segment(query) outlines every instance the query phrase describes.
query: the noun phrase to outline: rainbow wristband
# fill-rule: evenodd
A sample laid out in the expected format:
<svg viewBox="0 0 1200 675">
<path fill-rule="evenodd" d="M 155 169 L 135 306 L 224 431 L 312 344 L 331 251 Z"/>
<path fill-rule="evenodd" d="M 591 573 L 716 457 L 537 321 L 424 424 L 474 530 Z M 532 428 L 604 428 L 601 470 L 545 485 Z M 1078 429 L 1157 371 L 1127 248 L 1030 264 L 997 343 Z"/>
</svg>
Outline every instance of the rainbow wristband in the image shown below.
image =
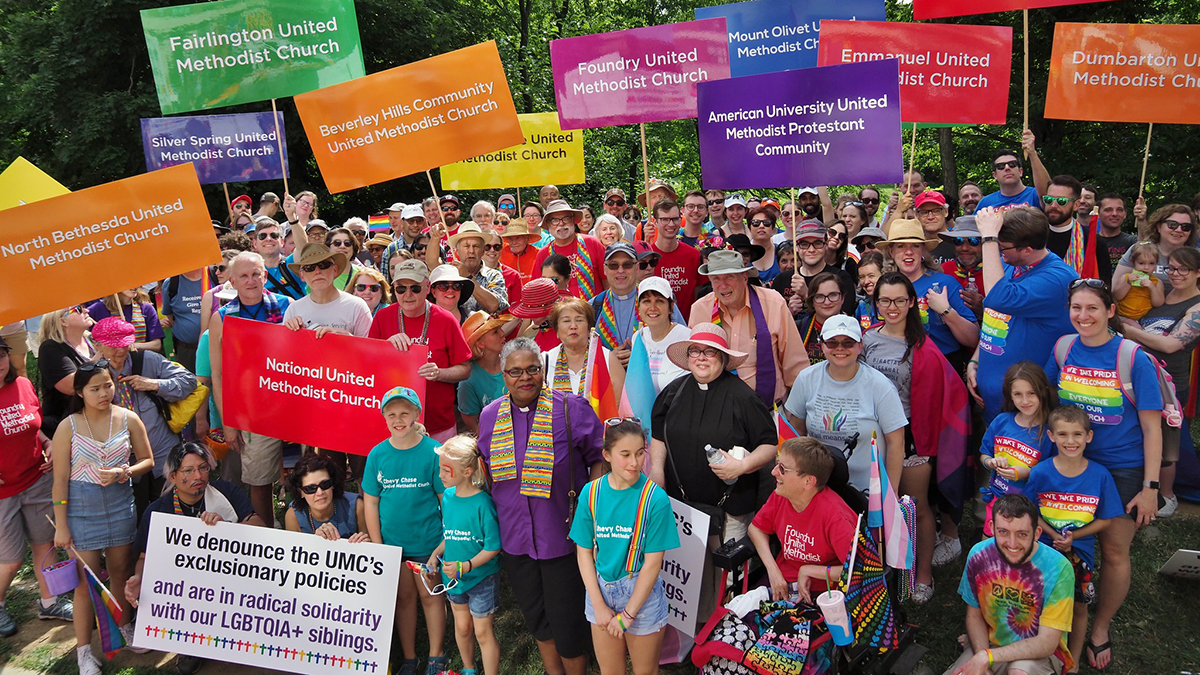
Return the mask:
<svg viewBox="0 0 1200 675">
<path fill-rule="evenodd" d="M 626 632 L 628 629 L 625 623 L 624 618 L 624 614 L 623 612 L 617 616 L 619 625 L 621 628 L 622 632 Z"/>
<path fill-rule="evenodd" d="M 57 500 L 52 502 L 52 505 L 66 505 L 68 504 L 68 500 L 64 500 L 58 501 Z"/>
<path fill-rule="evenodd" d="M 985 653 L 988 659 L 988 667 L 990 668 L 994 665 L 994 661 L 993 654 L 991 649 L 986 649 Z"/>
<path fill-rule="evenodd" d="M 459 560 L 456 564 L 456 579 L 460 579 L 462 575 L 462 570 L 463 564 Z"/>
</svg>

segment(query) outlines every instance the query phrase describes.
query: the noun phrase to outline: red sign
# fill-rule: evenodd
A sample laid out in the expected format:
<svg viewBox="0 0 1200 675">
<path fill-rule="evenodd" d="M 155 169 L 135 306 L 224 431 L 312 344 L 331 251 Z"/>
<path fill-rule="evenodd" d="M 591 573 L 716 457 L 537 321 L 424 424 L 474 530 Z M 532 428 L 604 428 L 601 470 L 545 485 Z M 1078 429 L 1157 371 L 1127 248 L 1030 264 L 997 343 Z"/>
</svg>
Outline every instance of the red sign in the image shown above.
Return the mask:
<svg viewBox="0 0 1200 675">
<path fill-rule="evenodd" d="M 1010 27 L 829 20 L 822 20 L 818 50 L 818 66 L 825 66 L 896 58 L 900 63 L 900 86 L 901 118 L 903 122 L 945 124 L 1005 124 L 1007 115 L 1013 35 Z"/>
<path fill-rule="evenodd" d="M 397 351 L 388 341 L 330 334 L 317 339 L 311 330 L 292 331 L 282 326 L 231 317 L 225 320 L 222 346 L 225 422 L 234 428 L 325 449 L 364 455 L 390 435 L 379 409 L 383 395 L 394 386 L 406 386 L 415 390 L 421 400 L 425 401 L 426 380 L 415 373 L 427 359 L 427 348 L 415 346 L 404 352 Z"/>
<path fill-rule="evenodd" d="M 1104 0 L 913 0 L 914 19 L 919 20 L 969 15 L 1051 7 L 1098 2 Z"/>
</svg>

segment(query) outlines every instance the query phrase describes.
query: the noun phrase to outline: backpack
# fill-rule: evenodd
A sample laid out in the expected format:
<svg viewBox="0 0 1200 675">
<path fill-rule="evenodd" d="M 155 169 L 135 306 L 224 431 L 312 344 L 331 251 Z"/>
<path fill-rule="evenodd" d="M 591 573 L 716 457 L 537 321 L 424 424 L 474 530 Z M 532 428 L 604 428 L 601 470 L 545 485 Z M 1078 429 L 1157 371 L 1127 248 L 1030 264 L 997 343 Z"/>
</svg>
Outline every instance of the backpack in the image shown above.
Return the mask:
<svg viewBox="0 0 1200 675">
<path fill-rule="evenodd" d="M 1172 378 L 1163 365 L 1157 358 L 1141 349 L 1141 346 L 1129 339 L 1121 338 L 1117 358 L 1117 372 L 1118 382 L 1124 395 L 1136 409 L 1137 404 L 1132 375 L 1133 365 L 1136 355 L 1140 350 L 1148 356 L 1155 369 L 1163 402 L 1162 414 L 1165 425 L 1174 428 L 1179 428 L 1182 424 L 1182 407 L 1177 397 Z M 1060 370 L 1064 365 L 1070 350 L 1078 339 L 1077 333 L 1060 337 L 1054 346 L 1054 356 Z"/>
</svg>

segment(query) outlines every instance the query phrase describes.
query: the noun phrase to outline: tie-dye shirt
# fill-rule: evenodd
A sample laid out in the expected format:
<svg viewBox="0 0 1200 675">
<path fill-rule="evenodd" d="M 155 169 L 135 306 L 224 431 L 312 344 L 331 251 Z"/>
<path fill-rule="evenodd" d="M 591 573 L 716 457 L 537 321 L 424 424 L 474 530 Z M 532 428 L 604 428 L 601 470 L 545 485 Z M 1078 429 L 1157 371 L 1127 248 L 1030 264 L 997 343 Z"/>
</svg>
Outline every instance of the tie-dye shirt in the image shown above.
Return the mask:
<svg viewBox="0 0 1200 675">
<path fill-rule="evenodd" d="M 1066 558 L 1050 546 L 1039 544 L 1031 557 L 1023 564 L 1014 566 L 1007 561 L 993 539 L 989 538 L 976 544 L 971 550 L 959 587 L 959 594 L 968 605 L 979 609 L 989 628 L 989 642 L 996 646 L 1004 646 L 1037 636 L 1041 625 L 1062 631 L 1061 641 L 1053 656 L 1064 663 L 1063 672 L 1070 671 L 1074 664 L 1067 647 L 1067 635 L 1073 622 L 1074 572 Z"/>
<path fill-rule="evenodd" d="M 1108 470 L 1096 462 L 1088 462 L 1083 472 L 1073 477 L 1063 476 L 1052 459 L 1034 467 L 1025 486 L 1026 494 L 1038 504 L 1042 519 L 1061 533 L 1064 527 L 1081 528 L 1098 519 L 1103 520 L 1118 517 L 1124 514 L 1124 508 L 1112 477 Z M 1095 535 L 1073 538 L 1073 548 L 1090 566 L 1094 567 Z M 1045 532 L 1040 540 L 1047 545 L 1051 545 L 1050 535 Z"/>
</svg>

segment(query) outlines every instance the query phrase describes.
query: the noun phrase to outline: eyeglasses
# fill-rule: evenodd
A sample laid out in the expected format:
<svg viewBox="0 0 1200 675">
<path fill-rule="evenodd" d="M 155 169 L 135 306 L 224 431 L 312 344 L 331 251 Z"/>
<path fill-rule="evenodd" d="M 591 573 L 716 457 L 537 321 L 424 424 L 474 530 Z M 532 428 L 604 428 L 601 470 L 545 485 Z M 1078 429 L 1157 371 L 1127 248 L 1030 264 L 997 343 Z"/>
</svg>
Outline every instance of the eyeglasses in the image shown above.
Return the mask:
<svg viewBox="0 0 1200 675">
<path fill-rule="evenodd" d="M 785 211 L 781 214 L 783 218 L 792 219 L 796 217 L 796 211 Z"/>
<path fill-rule="evenodd" d="M 841 301 L 843 294 L 841 291 L 827 294 L 818 294 L 813 296 L 814 303 L 835 303 Z"/>
<path fill-rule="evenodd" d="M 560 226 L 566 225 L 574 223 L 573 219 L 568 217 L 547 217 L 547 222 L 551 227 Z"/>
<path fill-rule="evenodd" d="M 196 474 L 209 475 L 212 469 L 207 465 L 202 465 L 198 467 L 190 467 L 186 469 L 179 470 L 180 475 L 189 479 Z"/>
<path fill-rule="evenodd" d="M 443 292 L 453 290 L 463 291 L 464 282 L 439 281 L 431 285 L 432 290 L 441 291 Z"/>
<path fill-rule="evenodd" d="M 1100 279 L 1088 278 L 1081 278 L 1071 282 L 1069 286 L 1069 290 L 1073 290 L 1082 286 L 1095 289 L 1108 289 L 1107 283 Z"/>
<path fill-rule="evenodd" d="M 899 298 L 891 298 L 879 297 L 877 303 L 881 308 L 901 307 L 906 306 L 911 299 L 907 297 Z"/>
<path fill-rule="evenodd" d="M 816 249 L 820 249 L 826 247 L 826 242 L 822 240 L 807 240 L 803 241 L 797 242 L 796 247 L 801 250 Z"/>
<path fill-rule="evenodd" d="M 335 266 L 332 261 L 327 259 L 313 264 L 302 265 L 301 270 L 306 273 L 311 273 L 317 270 L 325 270 Z"/>
<path fill-rule="evenodd" d="M 866 205 L 876 205 L 880 203 L 880 198 L 861 198 L 861 204 L 865 206 Z"/>
<path fill-rule="evenodd" d="M 687 349 L 687 356 L 691 358 L 698 358 L 702 356 L 708 359 L 713 359 L 717 357 L 719 350 L 709 347 L 703 348 L 694 346 Z"/>
<path fill-rule="evenodd" d="M 981 237 L 970 237 L 964 238 L 960 237 L 956 237 L 952 240 L 955 246 L 961 246 L 965 243 L 971 246 L 981 246 Z"/>
<path fill-rule="evenodd" d="M 1181 230 L 1184 232 L 1191 232 L 1193 229 L 1193 224 L 1189 222 L 1184 222 L 1167 219 L 1164 222 L 1170 230 Z"/>
<path fill-rule="evenodd" d="M 441 212 L 449 212 L 460 211 L 459 207 L 451 204 L 441 206 Z"/>
<path fill-rule="evenodd" d="M 774 223 L 768 219 L 753 219 L 750 224 L 753 226 L 758 227 L 766 228 L 774 226 Z"/>
<path fill-rule="evenodd" d="M 606 205 L 611 206 L 622 207 L 626 205 L 626 201 L 622 199 L 607 199 L 605 202 Z"/>
<path fill-rule="evenodd" d="M 276 232 L 268 232 L 266 233 L 257 233 L 256 236 L 257 240 L 261 241 L 269 238 L 272 239 L 280 239 L 281 237 L 280 233 Z"/>
<path fill-rule="evenodd" d="M 413 294 L 421 294 L 423 288 L 423 284 L 414 284 L 410 285 L 396 284 L 393 287 L 397 295 L 404 295 L 411 292 Z"/>
<path fill-rule="evenodd" d="M 669 218 L 657 216 L 654 219 L 655 224 L 668 225 L 672 225 L 681 223 L 682 219 L 678 217 L 674 218 Z"/>
<path fill-rule="evenodd" d="M 616 426 L 627 421 L 638 424 L 642 423 L 639 418 L 631 416 L 625 416 L 623 417 L 614 417 L 604 420 L 604 426 L 609 427 Z"/>
<path fill-rule="evenodd" d="M 1003 170 L 1007 168 L 1020 168 L 1022 163 L 1018 160 L 1010 160 L 1005 162 L 998 162 L 993 165 L 994 171 L 999 171 Z"/>
<path fill-rule="evenodd" d="M 355 284 L 355 291 L 360 292 L 364 292 L 369 290 L 371 292 L 379 292 L 383 286 L 380 284 L 363 284 Z"/>
<path fill-rule="evenodd" d="M 1165 269 L 1167 273 L 1173 275 L 1182 275 L 1190 273 L 1196 271 L 1195 268 L 1181 267 L 1173 266 L 1169 266 Z"/>
<path fill-rule="evenodd" d="M 1056 203 L 1060 206 L 1064 206 L 1076 199 L 1072 197 L 1057 196 L 1043 195 L 1041 198 L 1042 202 L 1047 205 L 1051 205 Z"/>
<path fill-rule="evenodd" d="M 823 344 L 832 349 L 838 349 L 847 350 L 851 349 L 859 343 L 851 338 L 847 338 L 844 340 L 838 340 L 834 339 L 828 340 L 823 340 Z"/>
<path fill-rule="evenodd" d="M 635 266 L 635 262 L 630 261 L 628 262 L 610 262 L 606 263 L 606 268 L 610 270 L 631 270 Z"/>
<path fill-rule="evenodd" d="M 777 460 L 774 464 L 774 468 L 779 470 L 781 474 L 794 473 L 798 475 L 802 475 L 802 473 L 799 469 L 795 469 L 788 467 L 781 462 Z"/>
<path fill-rule="evenodd" d="M 657 267 L 658 261 L 657 259 L 653 260 L 644 260 L 638 262 L 639 269 L 645 270 L 648 269 L 653 269 Z"/>
<path fill-rule="evenodd" d="M 485 244 L 482 248 L 486 251 L 502 251 L 503 247 L 503 244 Z"/>
<path fill-rule="evenodd" d="M 318 490 L 324 491 L 329 490 L 333 487 L 335 481 L 331 478 L 328 478 L 318 483 L 304 485 L 300 486 L 300 490 L 305 494 L 311 495 L 315 494 Z"/>
<path fill-rule="evenodd" d="M 690 211 L 705 211 L 708 207 L 704 204 L 696 204 L 685 204 L 683 209 Z"/>
<path fill-rule="evenodd" d="M 109 368 L 110 362 L 106 359 L 102 358 L 94 362 L 89 362 L 78 366 L 76 370 L 87 372 L 98 370 L 103 370 Z"/>
<path fill-rule="evenodd" d="M 942 213 L 942 207 L 931 209 L 919 209 L 917 212 L 918 217 L 921 218 L 926 217 L 932 215 L 936 215 L 940 216 Z"/>
<path fill-rule="evenodd" d="M 352 248 L 353 246 L 352 241 L 340 239 L 331 241 L 330 247 L 345 248 Z"/>
<path fill-rule="evenodd" d="M 533 378 L 542 372 L 542 365 L 533 365 L 525 368 L 512 368 L 504 371 L 507 376 L 514 379 L 519 379 L 524 375 L 528 375 Z"/>
</svg>

